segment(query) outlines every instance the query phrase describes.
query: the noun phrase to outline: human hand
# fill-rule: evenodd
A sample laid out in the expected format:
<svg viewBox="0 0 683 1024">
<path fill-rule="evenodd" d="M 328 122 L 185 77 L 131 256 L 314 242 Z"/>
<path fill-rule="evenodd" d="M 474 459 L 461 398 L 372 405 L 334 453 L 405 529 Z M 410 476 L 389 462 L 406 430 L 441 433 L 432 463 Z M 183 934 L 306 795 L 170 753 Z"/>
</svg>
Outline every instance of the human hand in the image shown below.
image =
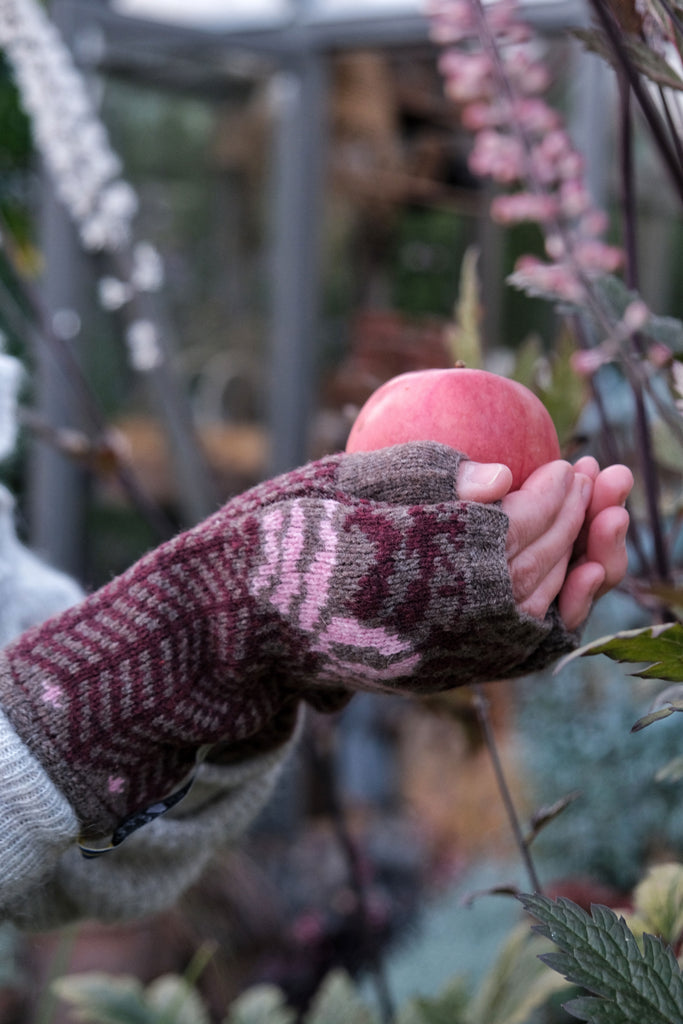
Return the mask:
<svg viewBox="0 0 683 1024">
<path fill-rule="evenodd" d="M 569 572 L 559 597 L 560 613 L 570 629 L 575 627 L 572 623 L 580 624 L 587 617 L 591 602 L 602 596 L 621 582 L 627 570 L 626 536 L 629 524 L 629 514 L 624 506 L 633 486 L 633 474 L 626 465 L 616 464 L 601 470 L 593 457 L 584 457 L 574 465 L 575 472 L 589 476 L 593 481 L 593 492 L 585 522 L 574 548 Z"/>
<path fill-rule="evenodd" d="M 566 462 L 551 463 L 532 475 L 520 491 L 509 493 L 511 477 L 506 469 L 496 464 L 463 463 L 458 480 L 458 495 L 465 500 L 488 502 L 500 501 L 510 520 L 507 551 L 514 596 L 521 610 L 541 618 L 557 596 L 561 618 L 570 631 L 578 628 L 588 616 L 592 602 L 618 584 L 625 574 L 627 563 L 625 540 L 629 518 L 624 505 L 633 484 L 632 472 L 624 465 L 612 465 L 601 472 L 595 459 L 586 456 L 572 467 Z"/>
</svg>

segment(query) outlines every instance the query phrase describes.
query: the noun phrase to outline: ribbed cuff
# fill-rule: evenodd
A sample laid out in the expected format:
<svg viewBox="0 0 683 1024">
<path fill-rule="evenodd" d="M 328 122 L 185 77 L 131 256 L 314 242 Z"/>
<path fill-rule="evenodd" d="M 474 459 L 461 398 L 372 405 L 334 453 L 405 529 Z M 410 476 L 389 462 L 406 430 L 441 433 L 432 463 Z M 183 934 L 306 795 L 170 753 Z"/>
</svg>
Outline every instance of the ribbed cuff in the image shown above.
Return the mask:
<svg viewBox="0 0 683 1024">
<path fill-rule="evenodd" d="M 214 854 L 240 839 L 270 798 L 299 737 L 305 712 L 300 708 L 296 730 L 290 739 L 280 748 L 243 763 L 227 766 L 205 762 L 200 766 L 193 789 L 175 808 L 138 831 L 118 847 L 93 860 L 83 858 L 75 846 L 61 858 L 48 886 L 38 887 L 29 898 L 9 908 L 9 916 L 20 927 L 33 930 L 49 930 L 79 919 L 88 918 L 110 923 L 138 918 L 164 910 L 175 903 L 186 889 L 197 880 Z"/>
<path fill-rule="evenodd" d="M 0 865 L 0 906 L 15 900 L 31 889 L 53 870 L 56 862 L 61 855 L 76 839 L 79 829 L 73 809 L 14 731 L 2 711 L 0 711 Z"/>
</svg>

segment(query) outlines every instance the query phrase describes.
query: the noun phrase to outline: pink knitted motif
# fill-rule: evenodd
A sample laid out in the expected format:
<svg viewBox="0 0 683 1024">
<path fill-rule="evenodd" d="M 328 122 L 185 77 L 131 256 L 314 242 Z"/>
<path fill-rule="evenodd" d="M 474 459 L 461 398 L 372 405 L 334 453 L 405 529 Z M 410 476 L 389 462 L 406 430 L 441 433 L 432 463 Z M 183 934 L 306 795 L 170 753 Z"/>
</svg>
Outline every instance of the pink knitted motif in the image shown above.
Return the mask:
<svg viewBox="0 0 683 1024">
<path fill-rule="evenodd" d="M 338 708 L 341 693 L 360 689 L 428 693 L 463 683 L 518 673 L 547 647 L 554 654 L 571 646 L 555 622 L 521 621 L 512 599 L 505 555 L 506 519 L 500 509 L 455 501 L 455 480 L 460 456 L 441 446 L 423 444 L 366 456 L 332 456 L 262 485 L 233 500 L 209 519 L 157 549 L 78 606 L 23 635 L 0 654 L 0 701 L 12 724 L 74 806 L 87 835 L 104 836 L 128 816 L 166 798 L 192 771 L 198 749 L 218 742 L 239 746 L 291 725 L 294 698 Z"/>
</svg>

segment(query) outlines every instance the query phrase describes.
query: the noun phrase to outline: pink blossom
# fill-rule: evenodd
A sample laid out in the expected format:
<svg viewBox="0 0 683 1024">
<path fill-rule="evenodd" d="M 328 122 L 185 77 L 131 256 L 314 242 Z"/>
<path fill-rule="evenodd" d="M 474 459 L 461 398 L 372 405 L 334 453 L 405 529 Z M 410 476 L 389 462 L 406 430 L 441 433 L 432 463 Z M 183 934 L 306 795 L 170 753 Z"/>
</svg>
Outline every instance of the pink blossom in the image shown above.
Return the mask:
<svg viewBox="0 0 683 1024">
<path fill-rule="evenodd" d="M 520 192 L 515 194 L 499 196 L 494 199 L 491 206 L 491 214 L 493 219 L 500 224 L 512 224 L 524 221 L 532 221 L 543 223 L 552 219 L 557 214 L 557 203 L 554 197 L 548 194 L 536 194 L 528 192 Z"/>
<path fill-rule="evenodd" d="M 655 367 L 660 368 L 667 366 L 671 363 L 673 356 L 672 350 L 667 346 L 662 343 L 656 343 L 650 346 L 648 353 L 648 357 L 650 361 Z"/>
<path fill-rule="evenodd" d="M 579 179 L 573 178 L 562 183 L 560 187 L 560 203 L 563 214 L 571 219 L 578 218 L 589 210 L 591 206 L 591 198 L 587 189 L 583 182 Z"/>
<path fill-rule="evenodd" d="M 545 239 L 545 249 L 548 256 L 553 260 L 559 261 L 565 259 L 567 255 L 567 247 L 566 240 L 559 231 L 555 230 L 546 234 Z"/>
<path fill-rule="evenodd" d="M 546 263 L 534 257 L 526 256 L 519 259 L 511 276 L 512 282 L 533 294 L 545 296 L 552 295 L 572 303 L 580 303 L 585 298 L 585 290 L 575 271 L 568 265 L 560 263 Z"/>
<path fill-rule="evenodd" d="M 474 0 L 430 0 L 442 22 L 451 9 L 453 21 L 467 37 L 467 50 L 449 49 L 440 63 L 449 96 L 461 106 L 463 125 L 475 134 L 469 162 L 472 172 L 515 190 L 492 201 L 491 216 L 500 223 L 510 224 L 529 219 L 542 225 L 548 262 L 530 258 L 519 261 L 511 280 L 532 293 L 578 303 L 585 300 L 587 283 L 593 278 L 612 272 L 621 264 L 622 252 L 601 240 L 609 224 L 604 213 L 595 209 L 584 180 L 584 161 L 575 148 L 560 116 L 542 97 L 551 80 L 538 39 L 519 19 L 515 0 L 494 0 L 482 8 Z"/>
<path fill-rule="evenodd" d="M 512 50 L 506 63 L 506 72 L 522 96 L 531 96 L 545 91 L 550 84 L 550 76 L 546 68 L 530 54 L 527 48 L 517 47 Z"/>
<path fill-rule="evenodd" d="M 466 103 L 484 96 L 492 95 L 494 91 L 493 83 L 491 79 L 492 64 L 489 56 L 483 53 L 475 54 L 464 54 L 452 50 L 445 54 L 439 63 L 446 78 L 446 90 L 449 97 L 457 103 Z"/>
<path fill-rule="evenodd" d="M 470 166 L 473 172 L 481 176 L 489 176 L 502 184 L 511 183 L 519 179 L 523 173 L 524 151 L 522 144 L 517 138 L 492 130 L 484 130 L 476 136 L 475 142 L 469 161 Z"/>
<path fill-rule="evenodd" d="M 642 329 L 647 322 L 650 316 L 650 311 L 647 305 L 642 299 L 638 299 L 631 302 L 627 307 L 622 318 L 622 322 L 629 333 L 633 333 Z"/>
<path fill-rule="evenodd" d="M 463 108 L 461 118 L 464 127 L 473 132 L 477 132 L 485 128 L 494 128 L 506 125 L 509 121 L 510 113 L 508 105 L 503 102 L 489 102 L 480 101 L 469 103 Z"/>
<path fill-rule="evenodd" d="M 573 353 L 570 358 L 570 364 L 574 372 L 581 377 L 588 378 L 592 377 L 596 371 L 609 362 L 612 361 L 610 356 L 604 351 L 600 347 L 592 349 L 580 350 Z"/>
<path fill-rule="evenodd" d="M 543 134 L 554 131 L 560 126 L 560 116 L 542 100 L 527 97 L 516 101 L 513 108 L 515 117 L 521 126 L 528 132 L 535 134 Z"/>
<path fill-rule="evenodd" d="M 459 42 L 471 35 L 474 29 L 474 19 L 471 5 L 468 0 L 426 0 L 425 4 L 426 12 L 431 21 L 431 30 L 434 41 L 442 45 Z"/>
<path fill-rule="evenodd" d="M 590 275 L 597 273 L 613 273 L 621 265 L 623 257 L 622 251 L 597 239 L 586 238 L 577 241 L 572 254 L 577 264 Z"/>
<path fill-rule="evenodd" d="M 598 236 L 604 234 L 608 227 L 608 219 L 604 211 L 593 208 L 585 213 L 579 220 L 578 230 L 585 235 L 591 235 Z"/>
</svg>

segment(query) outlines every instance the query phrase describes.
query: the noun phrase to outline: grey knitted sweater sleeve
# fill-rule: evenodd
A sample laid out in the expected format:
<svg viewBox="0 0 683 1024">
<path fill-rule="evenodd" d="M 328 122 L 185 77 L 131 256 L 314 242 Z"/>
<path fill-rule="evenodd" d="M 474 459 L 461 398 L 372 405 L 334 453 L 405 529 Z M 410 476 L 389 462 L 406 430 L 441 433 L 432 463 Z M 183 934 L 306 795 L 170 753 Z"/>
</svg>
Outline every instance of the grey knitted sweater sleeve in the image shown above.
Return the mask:
<svg viewBox="0 0 683 1024">
<path fill-rule="evenodd" d="M 279 748 L 230 766 L 206 762 L 200 765 L 191 791 L 181 803 L 128 838 L 127 842 L 94 860 L 84 859 L 77 845 L 79 826 L 71 807 L 13 731 L 0 711 L 0 845 L 0 920 L 9 920 L 25 930 L 46 930 L 63 926 L 71 921 L 91 918 L 110 923 L 154 913 L 172 905 L 199 877 L 216 851 L 241 837 L 270 798 L 297 741 L 303 718 L 302 709 L 293 733 Z"/>
</svg>

